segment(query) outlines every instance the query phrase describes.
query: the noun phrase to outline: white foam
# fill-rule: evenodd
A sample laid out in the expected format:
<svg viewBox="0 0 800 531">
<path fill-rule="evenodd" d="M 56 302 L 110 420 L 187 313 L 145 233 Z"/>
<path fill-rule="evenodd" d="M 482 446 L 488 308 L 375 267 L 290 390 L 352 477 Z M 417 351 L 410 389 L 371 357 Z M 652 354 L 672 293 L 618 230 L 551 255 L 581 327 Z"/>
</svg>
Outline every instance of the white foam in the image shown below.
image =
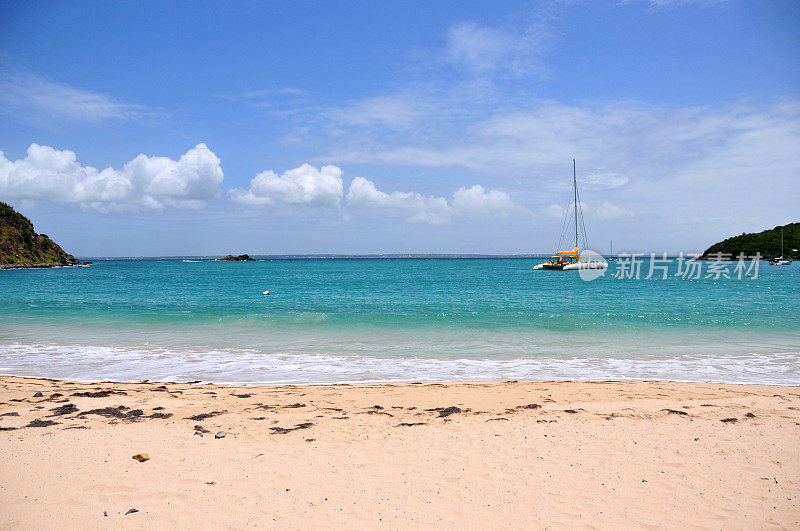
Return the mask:
<svg viewBox="0 0 800 531">
<path fill-rule="evenodd" d="M 498 359 L 351 356 L 347 355 L 292 353 L 267 353 L 251 350 L 221 349 L 173 349 L 154 346 L 89 346 L 11 343 L 0 345 L 0 373 L 18 376 L 55 378 L 84 381 L 197 381 L 255 385 L 370 382 L 531 380 L 576 380 L 585 381 L 636 380 L 800 385 L 800 352 L 753 353 L 724 356 L 718 354 L 704 355 L 613 357 L 537 357 Z"/>
</svg>

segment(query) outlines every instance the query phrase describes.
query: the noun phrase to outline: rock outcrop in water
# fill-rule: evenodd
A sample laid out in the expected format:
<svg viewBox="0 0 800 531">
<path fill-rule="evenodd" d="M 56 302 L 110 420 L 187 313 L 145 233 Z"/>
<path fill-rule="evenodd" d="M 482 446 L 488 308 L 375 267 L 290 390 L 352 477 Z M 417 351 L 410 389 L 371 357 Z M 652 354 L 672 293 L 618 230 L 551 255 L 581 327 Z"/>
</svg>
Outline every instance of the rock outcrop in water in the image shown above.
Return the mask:
<svg viewBox="0 0 800 531">
<path fill-rule="evenodd" d="M 218 259 L 221 261 L 254 261 L 255 259 L 246 254 L 235 256 L 230 254 Z"/>
<path fill-rule="evenodd" d="M 30 220 L 16 211 L 8 204 L 0 202 L 0 269 L 23 268 L 42 268 L 81 265 L 80 261 L 66 252 L 45 234 L 37 234 Z"/>
<path fill-rule="evenodd" d="M 791 223 L 756 233 L 746 233 L 726 239 L 711 246 L 703 253 L 703 257 L 712 257 L 718 253 L 729 255 L 735 259 L 741 252 L 746 256 L 755 256 L 758 252 L 762 258 L 769 259 L 781 256 L 781 228 L 783 228 L 784 236 L 784 256 L 793 260 L 800 259 L 800 252 L 795 250 L 800 248 L 800 223 Z"/>
</svg>

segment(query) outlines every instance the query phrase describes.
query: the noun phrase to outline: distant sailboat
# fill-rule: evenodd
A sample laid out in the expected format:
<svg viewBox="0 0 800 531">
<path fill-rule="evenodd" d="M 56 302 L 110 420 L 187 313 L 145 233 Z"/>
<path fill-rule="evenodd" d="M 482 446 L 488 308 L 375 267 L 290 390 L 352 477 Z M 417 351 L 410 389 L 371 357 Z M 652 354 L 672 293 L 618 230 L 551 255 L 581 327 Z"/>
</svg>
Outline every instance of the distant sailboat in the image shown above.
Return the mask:
<svg viewBox="0 0 800 531">
<path fill-rule="evenodd" d="M 784 259 L 784 231 L 782 226 L 781 229 L 781 257 L 771 259 L 769 263 L 771 265 L 790 265 L 792 260 Z"/>
<path fill-rule="evenodd" d="M 606 259 L 609 261 L 614 261 L 617 259 L 616 258 L 613 254 L 613 240 L 611 240 L 610 243 L 610 248 L 608 257 Z"/>
<path fill-rule="evenodd" d="M 603 260 L 597 260 L 593 259 L 581 260 L 579 248 L 579 209 L 575 159 L 573 159 L 573 188 L 574 210 L 575 238 L 575 246 L 572 250 L 559 251 L 547 261 L 535 266 L 533 270 L 570 270 L 593 269 L 606 269 L 609 265 Z M 584 228 L 584 244 L 586 243 L 585 226 Z M 589 253 L 595 256 L 600 256 L 593 253 Z M 581 222 L 583 221 L 581 213 Z"/>
</svg>

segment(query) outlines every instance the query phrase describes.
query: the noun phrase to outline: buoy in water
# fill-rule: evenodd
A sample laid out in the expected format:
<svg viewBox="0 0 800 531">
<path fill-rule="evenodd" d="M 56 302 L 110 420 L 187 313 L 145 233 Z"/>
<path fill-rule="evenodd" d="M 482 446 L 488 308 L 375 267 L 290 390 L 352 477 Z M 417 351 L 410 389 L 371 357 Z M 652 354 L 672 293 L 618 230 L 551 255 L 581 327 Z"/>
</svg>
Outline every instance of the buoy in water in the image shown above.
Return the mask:
<svg viewBox="0 0 800 531">
<path fill-rule="evenodd" d="M 263 290 L 263 295 L 268 295 L 271 293 L 267 290 L 265 290 L 264 292 Z"/>
</svg>

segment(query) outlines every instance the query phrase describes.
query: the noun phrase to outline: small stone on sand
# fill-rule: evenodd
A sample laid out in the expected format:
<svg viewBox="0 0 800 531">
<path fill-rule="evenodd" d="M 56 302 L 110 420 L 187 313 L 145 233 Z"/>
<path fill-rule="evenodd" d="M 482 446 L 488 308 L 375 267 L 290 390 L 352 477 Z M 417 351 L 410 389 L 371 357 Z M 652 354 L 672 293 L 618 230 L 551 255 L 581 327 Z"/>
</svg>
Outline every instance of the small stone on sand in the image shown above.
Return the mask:
<svg viewBox="0 0 800 531">
<path fill-rule="evenodd" d="M 140 462 L 144 462 L 150 459 L 148 455 L 146 454 L 137 454 L 132 456 L 132 458 Z"/>
<path fill-rule="evenodd" d="M 215 438 L 218 439 L 224 438 L 226 435 L 226 433 L 222 431 L 215 433 Z"/>
</svg>

